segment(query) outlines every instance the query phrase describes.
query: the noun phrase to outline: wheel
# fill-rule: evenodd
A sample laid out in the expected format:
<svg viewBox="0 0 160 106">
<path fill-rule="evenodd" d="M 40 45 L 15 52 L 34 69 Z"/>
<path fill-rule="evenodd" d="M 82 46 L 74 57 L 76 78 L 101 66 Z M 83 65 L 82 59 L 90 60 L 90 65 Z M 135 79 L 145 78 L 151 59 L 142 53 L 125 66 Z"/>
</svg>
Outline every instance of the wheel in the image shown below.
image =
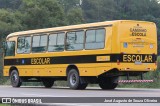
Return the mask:
<svg viewBox="0 0 160 106">
<path fill-rule="evenodd" d="M 88 82 L 87 84 L 81 76 L 80 78 L 78 71 L 75 69 L 71 69 L 68 74 L 67 77 L 68 84 L 71 89 L 75 89 L 76 90 L 77 89 L 81 89 L 82 90 L 86 88 L 88 84 Z"/>
<path fill-rule="evenodd" d="M 110 89 L 115 89 L 118 85 L 118 77 L 100 77 L 99 80 L 99 86 L 103 89 L 105 90 Z"/>
<path fill-rule="evenodd" d="M 54 80 L 50 78 L 44 78 L 43 77 L 42 82 L 46 89 L 47 88 L 51 88 L 53 86 L 54 82 Z"/>
<path fill-rule="evenodd" d="M 12 70 L 11 75 L 10 73 L 10 78 L 12 87 L 20 87 L 22 84 L 21 78 L 20 78 L 17 70 Z"/>
</svg>

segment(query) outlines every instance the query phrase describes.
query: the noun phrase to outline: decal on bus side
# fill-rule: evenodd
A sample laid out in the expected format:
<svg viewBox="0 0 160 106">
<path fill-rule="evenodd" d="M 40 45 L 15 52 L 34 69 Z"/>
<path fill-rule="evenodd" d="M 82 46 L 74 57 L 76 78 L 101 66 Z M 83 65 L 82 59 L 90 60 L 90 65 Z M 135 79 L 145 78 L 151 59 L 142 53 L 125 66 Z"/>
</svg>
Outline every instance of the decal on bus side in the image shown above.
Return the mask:
<svg viewBox="0 0 160 106">
<path fill-rule="evenodd" d="M 31 64 L 38 64 L 36 65 L 43 64 L 50 64 L 50 58 L 31 58 Z"/>
<path fill-rule="evenodd" d="M 132 27 L 134 28 L 130 28 L 131 36 L 146 36 L 147 30 L 148 29 L 142 28 L 141 25 L 140 27 L 138 23 L 137 26 Z"/>
</svg>

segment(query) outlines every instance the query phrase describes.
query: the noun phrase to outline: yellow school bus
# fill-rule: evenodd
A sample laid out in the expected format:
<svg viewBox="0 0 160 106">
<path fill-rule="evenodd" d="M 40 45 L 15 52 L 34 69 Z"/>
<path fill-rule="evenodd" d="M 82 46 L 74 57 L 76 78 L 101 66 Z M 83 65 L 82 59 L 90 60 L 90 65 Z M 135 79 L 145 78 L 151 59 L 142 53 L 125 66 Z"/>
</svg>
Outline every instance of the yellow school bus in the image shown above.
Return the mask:
<svg viewBox="0 0 160 106">
<path fill-rule="evenodd" d="M 127 76 L 127 78 L 130 76 L 142 76 L 144 73 L 157 70 L 156 69 L 157 43 L 157 36 L 156 25 L 152 22 L 142 21 L 121 20 L 109 21 L 93 23 L 50 28 L 33 30 L 18 32 L 13 33 L 7 36 L 6 41 L 5 53 L 4 62 L 4 67 L 3 72 L 4 76 L 10 76 L 12 87 L 21 87 L 22 82 L 33 81 L 39 81 L 43 82 L 44 86 L 48 88 L 52 87 L 55 80 L 67 80 L 69 87 L 73 89 L 85 89 L 89 83 L 94 83 L 98 84 L 103 89 L 112 89 L 116 88 L 118 84 L 118 80 L 119 76 Z"/>
</svg>

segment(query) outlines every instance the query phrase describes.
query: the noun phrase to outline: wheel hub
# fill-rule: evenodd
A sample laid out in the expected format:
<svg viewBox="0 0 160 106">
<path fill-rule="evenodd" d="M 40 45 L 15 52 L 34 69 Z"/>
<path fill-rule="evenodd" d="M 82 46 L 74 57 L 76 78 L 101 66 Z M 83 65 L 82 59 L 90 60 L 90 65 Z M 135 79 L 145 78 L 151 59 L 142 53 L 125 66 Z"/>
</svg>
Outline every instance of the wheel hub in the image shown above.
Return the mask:
<svg viewBox="0 0 160 106">
<path fill-rule="evenodd" d="M 13 74 L 12 79 L 15 83 L 16 82 L 18 78 L 17 74 Z"/>
<path fill-rule="evenodd" d="M 76 75 L 74 74 L 72 74 L 70 78 L 70 81 L 71 85 L 75 85 L 77 80 Z"/>
</svg>

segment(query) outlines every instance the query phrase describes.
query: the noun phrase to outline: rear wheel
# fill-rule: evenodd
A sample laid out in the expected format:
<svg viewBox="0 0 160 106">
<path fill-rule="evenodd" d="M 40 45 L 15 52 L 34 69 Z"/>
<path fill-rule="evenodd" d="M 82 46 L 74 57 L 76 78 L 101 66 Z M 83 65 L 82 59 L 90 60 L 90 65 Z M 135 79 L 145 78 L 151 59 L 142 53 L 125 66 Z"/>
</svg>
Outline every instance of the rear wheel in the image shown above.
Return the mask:
<svg viewBox="0 0 160 106">
<path fill-rule="evenodd" d="M 79 76 L 78 70 L 75 69 L 71 69 L 68 74 L 67 78 L 68 84 L 71 89 L 76 89 L 74 90 L 78 89 L 82 89 L 81 90 L 86 88 L 88 84 L 89 83 L 85 82 L 83 78 Z"/>
<path fill-rule="evenodd" d="M 43 85 L 47 88 L 51 88 L 52 87 L 54 83 L 54 79 L 48 78 L 43 78 L 42 81 Z"/>
<path fill-rule="evenodd" d="M 118 78 L 120 77 L 100 77 L 99 80 L 99 86 L 103 89 L 105 90 L 110 89 L 115 89 L 118 85 Z"/>
<path fill-rule="evenodd" d="M 12 70 L 10 76 L 11 83 L 12 87 L 20 87 L 22 84 L 21 77 L 20 79 L 19 74 L 17 70 Z"/>
</svg>

